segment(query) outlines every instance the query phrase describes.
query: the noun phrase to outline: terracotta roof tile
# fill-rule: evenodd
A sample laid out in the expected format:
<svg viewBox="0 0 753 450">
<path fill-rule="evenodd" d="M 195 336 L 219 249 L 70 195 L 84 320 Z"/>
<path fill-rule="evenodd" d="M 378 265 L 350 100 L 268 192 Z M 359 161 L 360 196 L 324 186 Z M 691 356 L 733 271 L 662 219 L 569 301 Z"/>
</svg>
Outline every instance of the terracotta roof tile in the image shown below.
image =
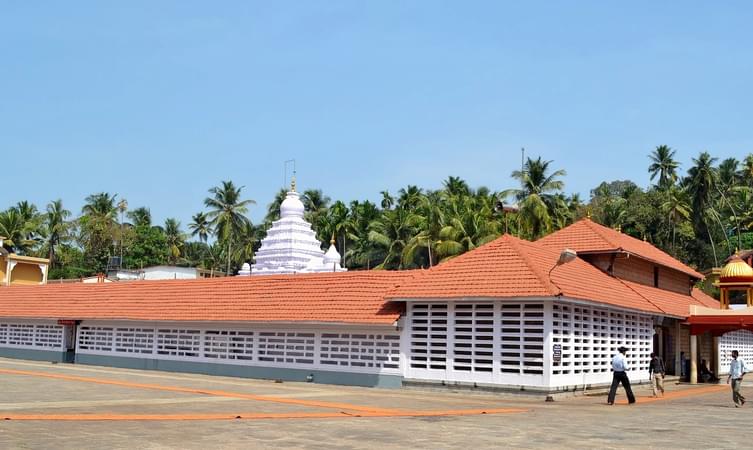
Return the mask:
<svg viewBox="0 0 753 450">
<path fill-rule="evenodd" d="M 703 275 L 647 242 L 638 239 L 596 223 L 589 219 L 583 219 L 561 230 L 555 232 L 537 241 L 541 245 L 560 251 L 565 248 L 570 248 L 578 252 L 608 253 L 622 251 L 627 252 L 644 259 L 681 272 L 698 279 L 704 279 Z"/>
<path fill-rule="evenodd" d="M 685 295 L 678 293 L 636 283 L 630 281 L 622 280 L 625 284 L 664 311 L 669 315 L 678 317 L 687 318 L 690 314 L 690 306 L 693 305 L 714 308 L 719 308 L 719 302 L 696 288 L 693 289 L 691 295 Z"/>
<path fill-rule="evenodd" d="M 69 284 L 38 286 L 13 286 L 0 288 L 0 317 L 66 319 L 111 319 L 177 321 L 246 321 L 269 322 L 307 322 L 391 324 L 398 319 L 402 311 L 401 305 L 387 302 L 383 299 L 386 292 L 411 276 L 411 272 L 370 271 L 361 272 L 236 277 L 189 280 L 141 281 L 95 284 Z"/>
<path fill-rule="evenodd" d="M 658 308 L 616 279 L 607 275 L 580 258 L 555 268 L 560 252 L 506 235 L 490 243 L 437 266 L 427 271 L 419 272 L 410 280 L 388 293 L 387 297 L 392 299 L 495 298 L 551 297 L 559 295 L 575 299 L 587 300 L 637 310 L 660 313 Z"/>
<path fill-rule="evenodd" d="M 554 267 L 561 253 L 552 249 L 507 235 L 426 271 L 416 271 L 414 276 L 386 294 L 389 299 L 439 299 L 551 297 L 559 295 L 569 298 L 583 300 L 652 313 L 665 314 L 678 317 L 687 317 L 691 303 L 718 308 L 718 302 L 696 289 L 691 296 L 629 282 L 611 276 L 579 258 L 566 264 Z"/>
</svg>

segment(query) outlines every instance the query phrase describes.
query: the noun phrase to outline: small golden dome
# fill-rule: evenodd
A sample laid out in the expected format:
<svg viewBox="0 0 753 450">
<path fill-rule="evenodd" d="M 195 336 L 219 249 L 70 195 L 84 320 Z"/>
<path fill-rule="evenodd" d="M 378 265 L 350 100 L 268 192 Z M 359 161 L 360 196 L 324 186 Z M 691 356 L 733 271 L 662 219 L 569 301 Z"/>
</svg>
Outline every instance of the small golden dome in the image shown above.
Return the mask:
<svg viewBox="0 0 753 450">
<path fill-rule="evenodd" d="M 720 282 L 753 282 L 753 268 L 738 256 L 736 254 L 724 267 L 721 271 L 720 276 Z"/>
</svg>

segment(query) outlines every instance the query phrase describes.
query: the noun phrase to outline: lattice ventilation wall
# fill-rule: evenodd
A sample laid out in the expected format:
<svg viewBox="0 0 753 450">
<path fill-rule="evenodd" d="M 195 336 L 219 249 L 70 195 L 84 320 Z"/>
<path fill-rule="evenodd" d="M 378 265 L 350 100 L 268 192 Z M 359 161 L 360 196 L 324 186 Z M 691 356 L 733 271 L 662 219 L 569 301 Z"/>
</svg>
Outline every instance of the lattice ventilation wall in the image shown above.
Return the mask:
<svg viewBox="0 0 753 450">
<path fill-rule="evenodd" d="M 24 348 L 40 350 L 45 350 L 62 351 L 64 343 L 63 340 L 63 326 L 55 324 L 43 324 L 0 322 L 0 347 L 19 348 Z"/>
<path fill-rule="evenodd" d="M 553 356 L 552 361 L 552 386 L 607 382 L 611 380 L 611 360 L 620 346 L 626 347 L 628 365 L 631 373 L 647 371 L 653 344 L 653 322 L 650 316 L 595 307 L 582 306 L 557 302 L 552 305 L 552 340 L 553 352 L 559 346 L 561 354 L 559 360 Z"/>
<path fill-rule="evenodd" d="M 719 373 L 729 373 L 729 369 L 731 360 L 731 351 L 736 349 L 739 353 L 739 357 L 746 363 L 749 371 L 753 365 L 753 333 L 746 330 L 739 330 L 737 331 L 729 332 L 721 336 L 719 340 Z"/>
<path fill-rule="evenodd" d="M 134 357 L 261 366 L 298 368 L 379 373 L 384 372 L 400 374 L 400 332 L 363 332 L 289 331 L 254 329 L 244 329 L 169 327 L 129 327 L 83 325 L 79 327 L 77 352 L 87 354 Z"/>
<path fill-rule="evenodd" d="M 407 374 L 408 378 L 464 382 L 479 382 L 497 384 L 541 384 L 544 367 L 545 311 L 543 303 L 457 302 L 442 303 L 411 303 L 408 308 L 406 333 L 408 358 Z"/>
</svg>

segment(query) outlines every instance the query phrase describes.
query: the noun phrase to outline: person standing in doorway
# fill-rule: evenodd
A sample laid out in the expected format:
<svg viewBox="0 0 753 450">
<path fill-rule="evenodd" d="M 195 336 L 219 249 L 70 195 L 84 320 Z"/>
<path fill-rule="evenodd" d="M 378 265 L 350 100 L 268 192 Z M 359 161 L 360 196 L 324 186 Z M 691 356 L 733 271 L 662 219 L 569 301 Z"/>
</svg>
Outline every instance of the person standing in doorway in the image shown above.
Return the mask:
<svg viewBox="0 0 753 450">
<path fill-rule="evenodd" d="M 651 382 L 653 393 L 653 397 L 658 397 L 658 391 L 661 391 L 662 397 L 664 396 L 663 380 L 665 376 L 665 369 L 663 361 L 659 356 L 652 352 L 649 367 L 650 382 Z"/>
<path fill-rule="evenodd" d="M 619 347 L 617 353 L 612 360 L 613 379 L 608 397 L 608 404 L 613 405 L 618 385 L 621 383 L 625 389 L 629 404 L 635 403 L 635 398 L 631 388 L 629 379 L 626 373 L 628 369 L 626 358 L 626 347 Z"/>
<path fill-rule="evenodd" d="M 745 403 L 745 397 L 740 392 L 742 380 L 747 370 L 747 368 L 744 361 L 739 358 L 739 354 L 737 350 L 733 350 L 731 353 L 732 358 L 729 375 L 727 380 L 727 384 L 731 383 L 733 402 L 735 403 L 735 407 L 743 406 Z"/>
</svg>

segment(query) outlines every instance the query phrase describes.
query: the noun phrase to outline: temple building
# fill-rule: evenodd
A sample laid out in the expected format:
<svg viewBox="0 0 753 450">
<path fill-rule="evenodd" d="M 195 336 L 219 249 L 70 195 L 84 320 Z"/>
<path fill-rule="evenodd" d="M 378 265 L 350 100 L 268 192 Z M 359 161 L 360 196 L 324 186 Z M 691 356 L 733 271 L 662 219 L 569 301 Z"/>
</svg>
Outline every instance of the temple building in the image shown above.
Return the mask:
<svg viewBox="0 0 753 450">
<path fill-rule="evenodd" d="M 340 266 L 341 257 L 334 245 L 334 238 L 326 254 L 322 249 L 310 224 L 304 218 L 305 208 L 293 181 L 291 189 L 280 206 L 280 219 L 274 222 L 261 243 L 261 247 L 255 255 L 255 264 L 242 268 L 241 275 L 259 275 L 328 272 L 341 272 L 346 270 Z"/>
<path fill-rule="evenodd" d="M 632 379 L 648 379 L 649 355 L 653 350 L 664 357 L 670 374 L 683 372 L 687 358 L 706 359 L 721 373 L 726 371 L 724 352 L 731 345 L 742 352 L 753 350 L 753 334 L 734 325 L 718 336 L 704 329 L 692 329 L 692 310 L 719 311 L 721 303 L 693 287 L 704 276 L 651 245 L 585 219 L 533 243 L 507 235 L 427 270 L 343 272 L 332 244 L 328 259 L 303 218 L 304 207 L 293 188 L 281 208 L 281 218 L 269 231 L 250 274 L 256 275 L 212 279 L 147 281 L 128 283 L 21 286 L 0 289 L 0 356 L 246 377 L 385 387 L 418 384 L 486 386 L 553 392 L 602 385 L 611 382 L 610 361 L 619 346 L 626 346 Z"/>
<path fill-rule="evenodd" d="M 47 278 L 49 263 L 48 259 L 18 255 L 7 250 L 3 246 L 5 238 L 0 235 L 0 285 L 4 286 L 15 285 L 38 285 L 47 283 Z"/>
</svg>

